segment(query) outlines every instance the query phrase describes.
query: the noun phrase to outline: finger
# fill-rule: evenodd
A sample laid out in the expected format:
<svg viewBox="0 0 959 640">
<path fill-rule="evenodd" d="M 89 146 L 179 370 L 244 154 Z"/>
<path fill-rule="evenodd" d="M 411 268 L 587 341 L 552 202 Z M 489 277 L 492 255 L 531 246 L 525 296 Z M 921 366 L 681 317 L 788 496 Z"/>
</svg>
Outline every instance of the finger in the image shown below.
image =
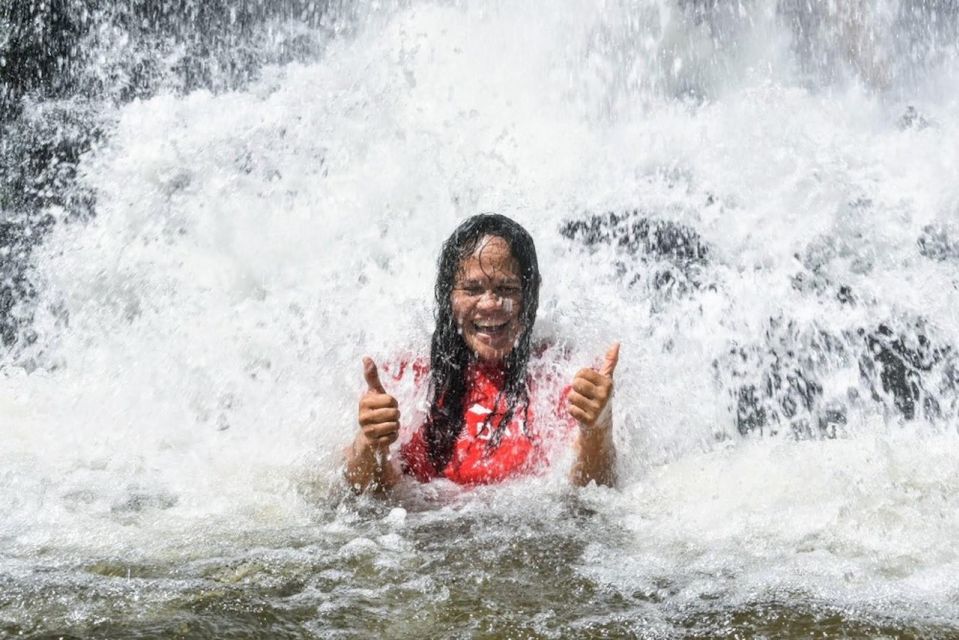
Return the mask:
<svg viewBox="0 0 959 640">
<path fill-rule="evenodd" d="M 387 455 L 391 444 L 396 440 L 395 436 L 391 438 L 389 436 L 370 440 L 371 445 L 377 450 Z"/>
<path fill-rule="evenodd" d="M 398 408 L 397 400 L 392 396 L 385 394 L 381 394 L 373 392 L 368 392 L 361 397 L 360 404 L 361 409 L 367 409 Z"/>
<path fill-rule="evenodd" d="M 592 419 L 590 417 L 586 412 L 579 408 L 575 406 L 571 406 L 569 410 L 571 416 L 579 422 L 583 424 L 589 425 L 592 423 Z"/>
<path fill-rule="evenodd" d="M 604 390 L 601 386 L 596 385 L 582 378 L 575 378 L 572 384 L 572 390 L 576 392 L 581 396 L 591 401 L 602 403 L 609 396 L 608 391 Z"/>
<path fill-rule="evenodd" d="M 367 426 L 363 428 L 363 434 L 370 439 L 376 439 L 392 435 L 398 435 L 399 427 L 399 422 L 388 422 L 386 423 L 379 423 Z"/>
<path fill-rule="evenodd" d="M 392 408 L 384 408 L 380 409 L 376 409 L 363 411 L 360 416 L 360 424 L 364 427 L 383 423 L 398 422 L 400 417 L 400 413 L 398 409 Z"/>
<path fill-rule="evenodd" d="M 576 375 L 576 379 L 587 381 L 597 387 L 608 386 L 611 378 L 593 369 L 583 369 Z"/>
<path fill-rule="evenodd" d="M 368 357 L 363 357 L 364 373 L 364 377 L 370 390 L 382 394 L 386 394 L 386 392 L 380 381 L 377 367 L 374 361 Z"/>
<path fill-rule="evenodd" d="M 398 438 L 398 432 L 393 432 L 384 436 L 378 437 L 376 441 L 379 444 L 384 445 L 388 445 L 394 443 Z"/>
<path fill-rule="evenodd" d="M 585 396 L 574 390 L 569 393 L 569 401 L 571 405 L 593 415 L 598 415 L 601 409 L 600 403 Z"/>
<path fill-rule="evenodd" d="M 612 377 L 618 362 L 619 357 L 620 343 L 615 341 L 610 347 L 605 355 L 604 362 L 600 369 L 600 373 L 611 378 Z"/>
</svg>

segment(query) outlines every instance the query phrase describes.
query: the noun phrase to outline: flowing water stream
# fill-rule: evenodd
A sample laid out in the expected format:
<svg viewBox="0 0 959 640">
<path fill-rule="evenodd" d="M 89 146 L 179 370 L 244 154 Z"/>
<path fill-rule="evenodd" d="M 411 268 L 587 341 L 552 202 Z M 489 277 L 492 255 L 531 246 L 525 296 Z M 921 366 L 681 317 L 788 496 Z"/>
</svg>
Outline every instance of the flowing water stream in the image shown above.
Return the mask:
<svg viewBox="0 0 959 640">
<path fill-rule="evenodd" d="M 959 78 L 959 9 L 949 0 L 804 1 L 800 0 L 643 0 L 496 2 L 237 3 L 239 14 L 178 0 L 147 16 L 78 1 L 53 3 L 76 29 L 72 57 L 53 57 L 56 85 L 29 65 L 43 57 L 0 33 L 0 67 L 43 80 L 24 88 L 5 75 L 0 308 L 0 636 L 39 638 L 470 638 L 959 637 Z M 562 347 L 561 378 L 597 360 L 614 339 L 622 342 L 614 415 L 622 478 L 618 489 L 568 487 L 568 455 L 559 455 L 547 475 L 479 489 L 409 484 L 387 500 L 353 496 L 342 486 L 342 449 L 354 436 L 363 355 L 385 362 L 429 349 L 432 289 L 439 246 L 460 220 L 485 210 L 520 220 L 537 242 L 544 283 L 536 335 Z M 418 409 L 412 389 L 392 387 L 410 421 Z M 0 27 L 23 36 L 16 21 L 46 19 L 8 11 Z M 52 29 L 45 47 L 68 35 Z"/>
</svg>

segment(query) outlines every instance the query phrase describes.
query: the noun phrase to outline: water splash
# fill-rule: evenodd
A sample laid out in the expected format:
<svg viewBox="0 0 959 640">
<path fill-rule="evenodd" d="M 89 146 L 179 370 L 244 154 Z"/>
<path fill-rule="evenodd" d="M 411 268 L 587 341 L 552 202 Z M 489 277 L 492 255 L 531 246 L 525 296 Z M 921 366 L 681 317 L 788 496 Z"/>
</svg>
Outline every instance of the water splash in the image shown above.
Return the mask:
<svg viewBox="0 0 959 640">
<path fill-rule="evenodd" d="M 474 575 L 477 594 L 506 593 L 514 569 L 495 564 L 503 548 L 527 550 L 531 540 L 553 540 L 565 555 L 532 563 L 588 591 L 617 593 L 632 616 L 674 633 L 689 626 L 688 612 L 718 617 L 729 611 L 836 606 L 846 618 L 954 628 L 957 465 L 955 213 L 959 212 L 955 10 L 943 2 L 846 3 L 842 9 L 796 2 L 662 2 L 549 5 L 387 3 L 326 8 L 302 22 L 250 3 L 247 37 L 301 33 L 311 45 L 286 58 L 272 49 L 231 66 L 227 59 L 245 50 L 227 33 L 201 25 L 194 47 L 210 49 L 206 62 L 171 63 L 163 38 L 140 40 L 132 23 L 92 16 L 80 46 L 84 68 L 104 82 L 94 101 L 68 88 L 19 94 L 16 114 L 5 113 L 4 171 L 24 152 L 46 160 L 15 175 L 30 190 L 4 189 L 5 351 L 0 365 L 2 577 L 26 598 L 52 587 L 29 574 L 40 563 L 73 585 L 67 603 L 34 608 L 27 619 L 94 620 L 100 611 L 80 595 L 129 574 L 122 602 L 144 597 L 156 608 L 238 580 L 276 611 L 289 596 L 318 613 L 296 624 L 335 629 L 339 612 L 362 597 L 338 571 L 375 577 L 363 587 L 385 596 L 396 579 L 427 608 L 474 591 L 416 571 L 421 545 L 440 541 L 444 567 L 462 554 L 455 541 L 499 540 Z M 623 341 L 615 414 L 623 474 L 622 492 L 586 491 L 579 497 L 595 515 L 581 532 L 566 494 L 563 460 L 547 478 L 464 495 L 442 486 L 415 488 L 398 498 L 409 513 L 401 526 L 336 498 L 341 447 L 352 437 L 362 355 L 382 361 L 426 351 L 433 320 L 430 291 L 439 244 L 461 218 L 494 209 L 520 220 L 536 237 L 544 279 L 538 334 L 568 355 L 554 366 L 559 379 L 592 362 L 614 338 Z M 534 617 L 546 609 L 517 616 L 539 630 L 592 624 L 581 610 L 559 622 Z M 163 5 L 175 33 L 205 9 Z M 415 389 L 397 386 L 405 416 L 417 415 Z M 186 565 L 184 582 L 156 588 L 173 565 Z M 130 74 L 138 59 L 149 61 L 145 85 Z M 16 618 L 20 629 L 46 629 L 43 623 Z"/>
</svg>

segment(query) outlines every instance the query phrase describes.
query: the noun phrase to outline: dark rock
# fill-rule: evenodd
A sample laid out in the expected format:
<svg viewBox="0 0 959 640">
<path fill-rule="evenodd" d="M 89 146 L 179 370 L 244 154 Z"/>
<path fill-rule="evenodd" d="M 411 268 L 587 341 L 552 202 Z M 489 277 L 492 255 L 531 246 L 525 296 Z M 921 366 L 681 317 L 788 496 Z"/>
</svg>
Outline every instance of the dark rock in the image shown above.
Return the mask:
<svg viewBox="0 0 959 640">
<path fill-rule="evenodd" d="M 954 414 L 959 406 L 959 359 L 953 346 L 936 342 L 930 329 L 920 320 L 910 322 L 897 332 L 884 322 L 874 329 L 861 329 L 836 335 L 812 327 L 801 329 L 793 322 L 775 318 L 769 320 L 763 341 L 747 345 L 733 345 L 728 352 L 712 363 L 719 384 L 728 388 L 736 428 L 742 434 L 775 434 L 787 429 L 795 437 L 835 437 L 844 431 L 850 405 L 862 406 L 863 397 L 868 397 L 884 412 L 898 415 L 905 420 L 921 418 L 934 421 Z M 826 389 L 824 381 L 833 372 L 851 366 L 858 367 L 860 389 Z"/>
<path fill-rule="evenodd" d="M 851 288 L 847 285 L 840 285 L 836 293 L 836 297 L 839 302 L 843 304 L 848 304 L 850 305 L 855 304 L 856 300 Z"/>
<path fill-rule="evenodd" d="M 30 260 L 33 249 L 57 221 L 51 211 L 58 209 L 63 220 L 86 220 L 94 214 L 95 197 L 91 191 L 78 185 L 77 174 L 80 157 L 103 135 L 95 113 L 79 101 L 62 101 L 34 105 L 22 112 L 18 119 L 4 124 L 4 135 L 0 142 L 0 342 L 6 346 L 13 345 L 30 325 L 32 318 L 31 302 L 36 291 L 29 279 Z"/>
<path fill-rule="evenodd" d="M 82 156 L 109 133 L 110 124 L 102 119 L 113 107 L 136 98 L 147 98 L 161 89 L 186 92 L 201 88 L 217 91 L 236 89 L 256 78 L 264 64 L 278 64 L 320 56 L 331 34 L 344 30 L 344 22 L 331 22 L 330 2 L 310 0 L 175 0 L 104 3 L 100 0 L 5 0 L 0 3 L 0 295 L 0 340 L 9 347 L 29 327 L 34 289 L 29 282 L 31 252 L 55 222 L 51 210 L 57 208 L 57 220 L 82 221 L 95 215 L 95 195 L 78 184 L 78 167 Z M 349 19 L 350 11 L 337 12 Z"/>
<path fill-rule="evenodd" d="M 80 56 L 80 40 L 89 28 L 91 15 L 80 2 L 68 0 L 5 0 L 0 6 L 0 30 L 6 37 L 0 40 L 0 124 L 13 118 L 18 114 L 21 99 L 28 94 L 56 97 L 67 95 L 75 89 L 77 60 Z"/>
<path fill-rule="evenodd" d="M 0 43 L 0 122 L 15 118 L 22 98 L 29 95 L 42 99 L 59 99 L 80 94 L 106 96 L 120 102 L 153 94 L 164 81 L 184 92 L 204 88 L 216 91 L 234 89 L 255 78 L 261 65 L 301 60 L 321 53 L 326 37 L 336 26 L 329 22 L 329 3 L 312 0 L 285 0 L 266 2 L 259 0 L 164 0 L 133 0 L 121 3 L 104 3 L 98 0 L 7 0 L 0 4 L 0 32 L 8 34 Z M 314 39 L 297 29 L 285 34 L 282 24 L 314 27 Z M 172 69 L 163 68 L 173 56 L 178 60 Z M 113 53 L 119 48 L 120 55 L 98 55 L 104 52 Z"/>
<path fill-rule="evenodd" d="M 683 295 L 704 285 L 703 270 L 708 264 L 709 250 L 696 231 L 686 225 L 651 218 L 642 211 L 636 210 L 623 213 L 611 212 L 565 223 L 559 233 L 595 251 L 607 247 L 614 251 L 617 271 L 630 287 L 642 282 L 651 289 L 662 293 L 664 297 Z"/>
<path fill-rule="evenodd" d="M 857 300 L 850 286 L 842 284 L 836 285 L 827 277 L 820 273 L 813 273 L 806 271 L 802 271 L 793 275 L 790 280 L 792 288 L 800 293 L 820 296 L 831 295 L 843 305 L 855 305 Z"/>
<path fill-rule="evenodd" d="M 34 106 L 23 112 L 19 118 L 5 126 L 5 134 L 0 144 L 0 210 L 30 217 L 51 206 L 61 207 L 69 212 L 70 217 L 86 219 L 93 213 L 94 194 L 76 188 L 77 168 L 81 157 L 94 143 L 102 138 L 103 130 L 93 107 L 81 100 L 49 102 Z"/>
<path fill-rule="evenodd" d="M 736 427 L 743 436 L 753 431 L 761 432 L 768 422 L 765 404 L 757 390 L 755 385 L 745 385 L 736 389 Z"/>
<path fill-rule="evenodd" d="M 0 342 L 5 346 L 12 345 L 33 320 L 29 310 L 18 308 L 19 301 L 30 300 L 35 296 L 35 290 L 26 273 L 26 267 L 31 247 L 30 235 L 24 222 L 10 221 L 1 221 L 0 226 Z"/>
<path fill-rule="evenodd" d="M 859 360 L 859 367 L 862 378 L 869 388 L 875 401 L 882 402 L 890 396 L 895 407 L 907 421 L 916 418 L 921 408 L 925 418 L 937 418 L 940 412 L 937 398 L 929 393 L 929 381 L 936 366 L 955 356 L 952 347 L 945 345 L 935 346 L 925 333 L 921 323 L 917 323 L 909 334 L 894 331 L 887 324 L 880 324 L 876 330 L 867 333 L 864 329 L 859 332 L 867 346 Z"/>
<path fill-rule="evenodd" d="M 950 230 L 942 226 L 926 225 L 917 241 L 921 255 L 933 260 L 942 261 L 959 259 L 959 240 L 950 239 Z"/>
<path fill-rule="evenodd" d="M 932 123 L 921 114 L 914 107 L 910 105 L 906 109 L 902 116 L 898 119 L 897 124 L 900 130 L 904 130 L 912 128 L 919 130 L 929 127 Z"/>
<path fill-rule="evenodd" d="M 714 371 L 721 385 L 729 385 L 734 407 L 736 429 L 744 435 L 754 432 L 775 434 L 788 427 L 796 436 L 807 437 L 813 435 L 811 425 L 818 425 L 824 391 L 821 380 L 826 372 L 843 365 L 849 358 L 843 339 L 816 328 L 801 328 L 794 322 L 774 317 L 769 321 L 762 344 L 734 345 L 727 354 L 713 362 Z"/>
</svg>

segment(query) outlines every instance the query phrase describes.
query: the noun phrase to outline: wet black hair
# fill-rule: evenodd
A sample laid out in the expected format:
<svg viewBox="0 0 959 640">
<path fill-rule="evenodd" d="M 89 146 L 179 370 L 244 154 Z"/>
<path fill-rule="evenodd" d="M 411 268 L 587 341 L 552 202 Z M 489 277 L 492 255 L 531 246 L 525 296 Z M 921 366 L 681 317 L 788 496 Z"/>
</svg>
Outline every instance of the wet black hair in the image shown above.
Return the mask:
<svg viewBox="0 0 959 640">
<path fill-rule="evenodd" d="M 436 324 L 432 338 L 430 356 L 432 380 L 430 390 L 430 406 L 426 424 L 426 438 L 429 457 L 437 473 L 442 472 L 451 458 L 455 442 L 463 427 L 463 406 L 468 388 L 467 367 L 476 358 L 462 336 L 452 309 L 452 293 L 457 275 L 464 260 L 472 254 L 484 237 L 498 237 L 506 242 L 513 257 L 519 264 L 522 294 L 519 318 L 522 328 L 516 344 L 503 361 L 504 384 L 496 405 L 504 399 L 508 410 L 494 426 L 507 426 L 516 408 L 522 406 L 527 413 L 529 403 L 526 380 L 526 372 L 530 354 L 532 330 L 537 311 L 541 278 L 533 239 L 523 227 L 509 218 L 499 214 L 486 213 L 472 216 L 457 227 L 444 244 L 439 258 L 437 278 L 435 286 Z M 499 429 L 495 428 L 491 442 L 494 447 L 499 440 Z"/>
</svg>

